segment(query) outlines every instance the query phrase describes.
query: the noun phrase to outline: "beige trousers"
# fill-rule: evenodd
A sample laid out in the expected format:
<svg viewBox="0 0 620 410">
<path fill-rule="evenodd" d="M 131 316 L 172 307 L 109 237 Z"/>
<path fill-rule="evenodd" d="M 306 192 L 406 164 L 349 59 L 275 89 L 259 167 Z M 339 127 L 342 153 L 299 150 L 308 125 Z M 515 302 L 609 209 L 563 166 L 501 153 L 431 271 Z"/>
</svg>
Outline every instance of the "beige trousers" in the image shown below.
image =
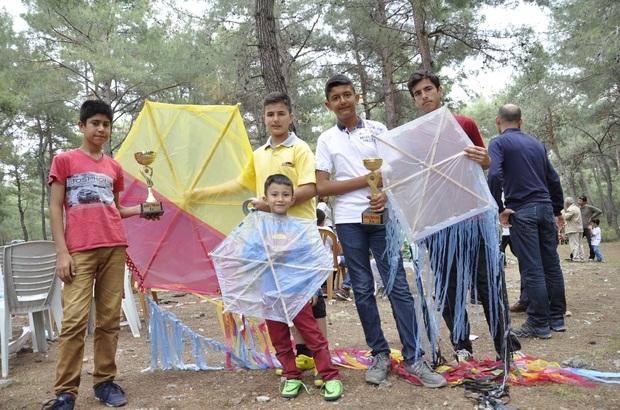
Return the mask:
<svg viewBox="0 0 620 410">
<path fill-rule="evenodd" d="M 583 235 L 582 232 L 576 232 L 574 233 L 565 234 L 568 238 L 571 251 L 573 258 L 573 260 L 578 261 L 584 261 L 584 250 L 581 244 L 581 239 Z"/>
<path fill-rule="evenodd" d="M 126 247 L 117 247 L 99 248 L 75 253 L 71 255 L 75 263 L 75 275 L 71 284 L 65 284 L 63 290 L 63 312 L 62 329 L 59 339 L 56 373 L 55 394 L 71 393 L 76 399 L 80 382 L 87 326 L 94 289 L 95 312 L 93 387 L 115 378 L 117 370 L 115 359 L 120 328 L 120 314 L 124 283 L 124 270 L 126 254 Z"/>
</svg>

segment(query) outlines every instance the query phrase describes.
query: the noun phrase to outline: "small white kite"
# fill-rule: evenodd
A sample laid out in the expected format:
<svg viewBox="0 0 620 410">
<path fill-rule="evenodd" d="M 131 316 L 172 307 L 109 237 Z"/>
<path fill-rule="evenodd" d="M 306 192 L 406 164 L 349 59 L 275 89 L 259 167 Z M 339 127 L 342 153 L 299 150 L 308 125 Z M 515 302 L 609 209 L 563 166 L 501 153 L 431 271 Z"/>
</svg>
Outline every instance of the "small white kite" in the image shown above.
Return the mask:
<svg viewBox="0 0 620 410">
<path fill-rule="evenodd" d="M 315 221 L 310 220 L 255 211 L 250 213 L 237 228 L 210 253 L 214 263 L 222 294 L 225 311 L 250 316 L 282 322 L 292 327 L 294 318 L 333 271 L 332 260 L 326 252 Z"/>
</svg>

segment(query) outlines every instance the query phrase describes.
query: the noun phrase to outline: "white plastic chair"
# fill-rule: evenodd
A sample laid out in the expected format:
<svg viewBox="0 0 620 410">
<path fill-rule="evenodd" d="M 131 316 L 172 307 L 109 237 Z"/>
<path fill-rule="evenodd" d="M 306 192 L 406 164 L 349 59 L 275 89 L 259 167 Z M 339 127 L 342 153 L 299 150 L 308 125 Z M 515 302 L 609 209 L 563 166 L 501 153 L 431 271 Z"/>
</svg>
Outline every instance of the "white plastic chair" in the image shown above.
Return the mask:
<svg viewBox="0 0 620 410">
<path fill-rule="evenodd" d="M 140 329 L 142 328 L 134 298 L 132 284 L 132 273 L 126 265 L 125 269 L 124 288 L 124 297 L 122 301 L 122 309 L 126 319 L 134 337 L 136 338 L 140 337 Z"/>
<path fill-rule="evenodd" d="M 132 283 L 132 274 L 126 265 L 125 267 L 124 280 L 124 296 L 122 300 L 122 309 L 132 333 L 135 338 L 140 338 L 140 329 L 142 328 L 139 317 L 133 294 Z M 94 296 L 93 294 L 93 299 L 91 306 L 88 323 L 88 334 L 94 334 L 95 309 Z"/>
<path fill-rule="evenodd" d="M 49 312 L 52 311 L 59 334 L 61 329 L 62 309 L 60 295 L 60 281 L 56 275 L 56 253 L 54 241 L 31 241 L 6 246 L 3 250 L 2 273 L 4 288 L 3 306 L 0 310 L 0 320 L 2 367 L 2 378 L 8 377 L 8 342 L 11 337 L 11 314 L 29 314 L 31 326 L 33 350 L 40 352 L 47 352 L 47 347 L 45 331 L 46 314 L 49 322 Z"/>
<path fill-rule="evenodd" d="M 331 239 L 332 247 L 332 255 L 334 270 L 334 274 L 328 276 L 327 281 L 327 297 L 328 303 L 332 303 L 332 297 L 334 289 L 339 289 L 341 284 L 344 279 L 346 273 L 343 266 L 339 266 L 338 259 L 338 246 L 337 248 L 338 240 L 336 234 L 332 231 L 328 229 L 323 229 L 319 228 L 319 232 L 324 245 L 329 237 Z"/>
</svg>

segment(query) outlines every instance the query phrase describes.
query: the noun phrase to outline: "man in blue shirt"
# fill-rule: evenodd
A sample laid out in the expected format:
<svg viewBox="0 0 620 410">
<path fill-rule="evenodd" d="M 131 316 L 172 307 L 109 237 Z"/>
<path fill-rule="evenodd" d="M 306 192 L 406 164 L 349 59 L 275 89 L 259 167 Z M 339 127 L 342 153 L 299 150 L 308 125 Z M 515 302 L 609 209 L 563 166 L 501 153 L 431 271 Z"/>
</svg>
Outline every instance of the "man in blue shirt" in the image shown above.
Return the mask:
<svg viewBox="0 0 620 410">
<path fill-rule="evenodd" d="M 519 257 L 519 266 L 523 288 L 529 300 L 527 311 L 528 317 L 524 324 L 513 330 L 518 337 L 547 339 L 551 337 L 551 331 L 565 331 L 564 316 L 566 308 L 564 280 L 557 251 L 557 229 L 565 224 L 561 211 L 563 207 L 563 193 L 559 177 L 548 159 L 546 150 L 542 143 L 519 130 L 522 123 L 520 108 L 513 104 L 507 104 L 500 107 L 496 121 L 500 135 L 490 141 L 488 150 L 492 160 L 488 175 L 489 188 L 499 207 L 499 218 L 502 226 L 510 227 L 511 240 Z M 502 191 L 505 197 L 502 202 Z"/>
</svg>

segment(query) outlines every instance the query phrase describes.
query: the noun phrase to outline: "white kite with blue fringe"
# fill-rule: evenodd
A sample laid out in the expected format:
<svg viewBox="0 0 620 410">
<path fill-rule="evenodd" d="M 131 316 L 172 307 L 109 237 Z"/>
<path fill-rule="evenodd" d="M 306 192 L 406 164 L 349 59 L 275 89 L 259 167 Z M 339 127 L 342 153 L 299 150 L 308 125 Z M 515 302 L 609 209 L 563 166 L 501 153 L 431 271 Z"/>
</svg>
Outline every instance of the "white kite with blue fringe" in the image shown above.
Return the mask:
<svg viewBox="0 0 620 410">
<path fill-rule="evenodd" d="M 319 234 L 316 221 L 255 211 L 249 214 L 237 228 L 210 253 L 216 269 L 224 304 L 225 311 L 287 323 L 292 328 L 292 321 L 302 308 L 309 301 L 333 271 L 332 261 L 326 251 Z"/>
<path fill-rule="evenodd" d="M 439 324 L 437 311 L 441 312 L 446 301 L 448 283 L 447 276 L 455 266 L 459 276 L 454 321 L 453 340 L 462 340 L 467 325 L 465 320 L 468 291 L 475 288 L 479 257 L 482 250 L 486 261 L 491 309 L 492 334 L 497 331 L 500 318 L 501 264 L 499 246 L 499 225 L 496 205 L 489 191 L 482 168 L 464 155 L 464 148 L 474 145 L 445 106 L 413 121 L 391 130 L 377 137 L 379 157 L 383 158 L 383 191 L 387 193 L 392 209 L 392 216 L 388 224 L 388 251 L 393 262 L 399 257 L 399 251 L 404 235 L 418 247 L 418 264 L 415 274 L 416 289 L 421 297 L 417 298 L 417 313 L 421 316 L 416 323 L 424 323 L 427 346 L 436 360 Z"/>
</svg>

